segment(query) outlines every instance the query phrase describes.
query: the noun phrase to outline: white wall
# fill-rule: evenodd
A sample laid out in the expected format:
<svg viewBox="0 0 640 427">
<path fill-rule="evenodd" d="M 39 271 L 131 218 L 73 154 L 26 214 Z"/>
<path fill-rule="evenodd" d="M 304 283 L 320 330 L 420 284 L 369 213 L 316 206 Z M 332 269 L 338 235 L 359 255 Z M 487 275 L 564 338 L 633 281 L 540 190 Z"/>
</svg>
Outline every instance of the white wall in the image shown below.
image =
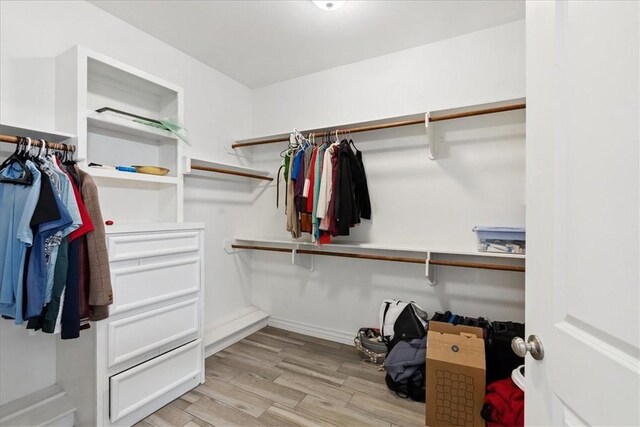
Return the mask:
<svg viewBox="0 0 640 427">
<path fill-rule="evenodd" d="M 475 251 L 475 236 L 471 230 L 474 225 L 525 225 L 525 136 L 524 111 L 512 112 L 439 123 L 445 141 L 438 160 L 430 161 L 427 155 L 424 126 L 416 126 L 353 135 L 356 144 L 363 152 L 373 209 L 373 221 L 364 221 L 345 241 L 418 245 L 429 248 Z M 514 23 L 305 76 L 256 90 L 254 94 L 253 135 L 263 135 L 356 122 L 525 97 L 524 20 Z M 337 338 L 352 337 L 359 327 L 376 325 L 377 307 L 384 298 L 414 299 L 430 312 L 449 309 L 468 315 L 482 315 L 495 319 L 524 321 L 524 274 L 438 267 L 437 287 L 429 288 L 424 279 L 424 266 L 324 257 L 317 257 L 314 272 L 291 265 L 287 254 L 255 253 L 239 255 L 252 267 L 253 304 L 269 312 L 275 321 Z M 287 238 L 283 212 L 275 212 L 275 192 L 272 185 L 258 199 L 251 210 L 262 219 L 257 226 L 246 225 L 243 235 Z M 253 156 L 254 166 L 277 171 L 280 146 L 268 145 L 245 150 Z"/>
<path fill-rule="evenodd" d="M 509 24 L 339 67 L 254 90 L 254 102 L 253 135 L 257 136 L 287 132 L 294 126 L 304 129 L 356 122 L 523 97 L 525 84 L 525 21 L 517 21 Z"/>
<path fill-rule="evenodd" d="M 0 122 L 8 124 L 21 124 L 27 127 L 54 129 L 54 106 L 55 56 L 76 44 L 80 44 L 181 86 L 185 89 L 185 126 L 189 129 L 194 155 L 231 162 L 220 143 L 247 133 L 251 123 L 251 90 L 169 46 L 85 2 L 4 2 L 0 4 Z M 226 195 L 252 191 L 247 185 L 224 181 L 187 179 L 185 185 L 185 220 L 206 222 L 206 249 L 208 256 L 206 264 L 206 322 L 211 325 L 219 318 L 250 305 L 250 287 L 232 259 L 215 256 L 219 252 L 220 230 L 232 236 L 239 225 L 240 212 L 246 209 L 246 204 L 229 201 Z M 0 404 L 55 382 L 55 338 L 48 336 L 28 337 L 24 331 L 3 320 L 0 324 Z"/>
</svg>

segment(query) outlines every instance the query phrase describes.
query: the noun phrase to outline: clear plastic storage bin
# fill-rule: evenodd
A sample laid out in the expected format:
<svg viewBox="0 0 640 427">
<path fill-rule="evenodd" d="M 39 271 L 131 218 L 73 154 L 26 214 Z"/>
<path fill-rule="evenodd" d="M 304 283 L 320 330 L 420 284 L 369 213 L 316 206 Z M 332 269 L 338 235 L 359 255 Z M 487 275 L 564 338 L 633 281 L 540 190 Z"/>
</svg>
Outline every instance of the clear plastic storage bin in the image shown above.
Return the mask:
<svg viewBox="0 0 640 427">
<path fill-rule="evenodd" d="M 477 226 L 472 230 L 476 232 L 478 241 L 478 250 L 485 252 L 493 252 L 519 254 L 526 254 L 526 232 L 524 227 L 497 227 Z"/>
</svg>

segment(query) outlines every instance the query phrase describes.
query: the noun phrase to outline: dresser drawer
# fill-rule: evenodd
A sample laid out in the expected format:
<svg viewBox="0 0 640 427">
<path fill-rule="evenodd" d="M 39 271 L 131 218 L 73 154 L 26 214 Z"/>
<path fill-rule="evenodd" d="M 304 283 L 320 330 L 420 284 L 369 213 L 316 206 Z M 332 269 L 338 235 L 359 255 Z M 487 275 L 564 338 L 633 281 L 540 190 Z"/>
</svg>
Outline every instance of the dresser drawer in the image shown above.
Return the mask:
<svg viewBox="0 0 640 427">
<path fill-rule="evenodd" d="M 109 235 L 108 240 L 108 255 L 111 262 L 182 253 L 195 252 L 199 250 L 200 246 L 200 235 L 199 231 L 179 231 L 177 232 L 164 232 L 137 234 Z"/>
<path fill-rule="evenodd" d="M 199 299 L 195 298 L 177 303 L 113 321 L 108 323 L 108 366 L 110 367 L 189 336 L 195 337 L 200 327 L 199 306 Z"/>
<path fill-rule="evenodd" d="M 178 257 L 160 262 L 119 268 L 111 266 L 111 280 L 113 292 L 113 304 L 111 308 L 111 315 L 143 306 L 167 300 L 199 291 L 201 284 L 201 261 L 199 256 L 191 256 L 186 258 Z"/>
<path fill-rule="evenodd" d="M 189 382 L 193 383 L 194 388 L 200 381 L 203 356 L 201 346 L 201 340 L 196 340 L 116 375 L 110 377 L 110 420 L 114 422 L 166 394 L 170 394 L 182 385 Z"/>
</svg>

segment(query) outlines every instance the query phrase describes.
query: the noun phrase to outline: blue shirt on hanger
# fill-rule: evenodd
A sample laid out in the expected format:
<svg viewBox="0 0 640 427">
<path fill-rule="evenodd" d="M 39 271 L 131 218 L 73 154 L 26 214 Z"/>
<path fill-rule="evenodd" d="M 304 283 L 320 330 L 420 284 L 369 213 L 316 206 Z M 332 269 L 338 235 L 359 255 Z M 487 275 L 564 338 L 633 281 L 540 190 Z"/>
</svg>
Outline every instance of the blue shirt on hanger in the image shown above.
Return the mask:
<svg viewBox="0 0 640 427">
<path fill-rule="evenodd" d="M 55 220 L 43 223 L 38 226 L 31 255 L 29 261 L 27 272 L 27 303 L 26 318 L 28 319 L 40 316 L 45 302 L 47 271 L 47 266 L 53 246 L 58 246 L 61 240 L 62 231 L 73 223 L 73 219 L 56 191 L 55 193 L 55 200 L 60 214 L 60 218 Z"/>
<path fill-rule="evenodd" d="M 0 206 L 2 206 L 2 218 L 0 222 L 0 269 L 2 273 L 0 277 L 0 315 L 15 319 L 16 324 L 23 323 L 22 311 L 24 268 L 26 248 L 33 244 L 33 235 L 30 225 L 30 221 L 36 207 L 40 192 L 41 174 L 32 162 L 28 160 L 24 163 L 32 174 L 33 178 L 31 186 L 6 183 L 0 183 Z M 14 179 L 21 177 L 24 172 L 17 164 L 11 164 L 2 171 L 2 177 Z"/>
</svg>

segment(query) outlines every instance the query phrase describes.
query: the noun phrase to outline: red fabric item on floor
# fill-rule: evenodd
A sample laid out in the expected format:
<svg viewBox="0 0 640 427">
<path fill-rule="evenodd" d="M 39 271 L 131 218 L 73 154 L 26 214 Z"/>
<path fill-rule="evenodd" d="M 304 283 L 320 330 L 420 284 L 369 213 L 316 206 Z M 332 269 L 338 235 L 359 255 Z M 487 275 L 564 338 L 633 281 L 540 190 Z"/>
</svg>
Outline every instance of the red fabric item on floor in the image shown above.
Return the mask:
<svg viewBox="0 0 640 427">
<path fill-rule="evenodd" d="M 514 384 L 510 377 L 492 383 L 487 387 L 487 391 L 485 399 L 485 404 L 490 406 L 491 419 L 487 421 L 487 427 L 516 426 L 524 426 L 524 392 Z"/>
</svg>

